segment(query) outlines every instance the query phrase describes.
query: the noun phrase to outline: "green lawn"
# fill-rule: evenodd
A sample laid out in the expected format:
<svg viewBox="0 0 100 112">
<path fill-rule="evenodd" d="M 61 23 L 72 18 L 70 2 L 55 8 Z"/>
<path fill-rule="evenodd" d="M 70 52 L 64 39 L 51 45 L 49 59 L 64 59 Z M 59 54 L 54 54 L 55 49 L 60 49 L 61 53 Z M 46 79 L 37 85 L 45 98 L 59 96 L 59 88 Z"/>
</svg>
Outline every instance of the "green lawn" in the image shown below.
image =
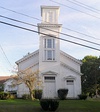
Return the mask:
<svg viewBox="0 0 100 112">
<path fill-rule="evenodd" d="M 85 100 L 87 101 L 81 100 L 63 100 L 65 101 L 60 101 L 60 103 L 59 107 L 56 112 L 100 112 L 100 100 Z M 35 101 L 23 100 L 17 99 L 15 100 L 0 100 L 0 112 L 44 112 L 41 108 L 39 104 L 39 101 Z"/>
</svg>

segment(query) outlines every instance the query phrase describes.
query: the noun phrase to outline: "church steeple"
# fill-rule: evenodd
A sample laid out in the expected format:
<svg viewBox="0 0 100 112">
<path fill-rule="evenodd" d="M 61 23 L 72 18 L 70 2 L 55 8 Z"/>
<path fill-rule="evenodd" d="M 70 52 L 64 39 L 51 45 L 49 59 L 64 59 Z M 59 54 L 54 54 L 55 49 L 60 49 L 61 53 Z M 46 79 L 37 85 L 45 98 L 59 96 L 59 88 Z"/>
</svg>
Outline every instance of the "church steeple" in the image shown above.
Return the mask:
<svg viewBox="0 0 100 112">
<path fill-rule="evenodd" d="M 41 6 L 41 11 L 42 21 L 39 25 L 38 23 L 38 31 L 40 32 L 40 39 L 39 54 L 39 62 L 47 62 L 60 61 L 59 56 L 60 51 L 59 46 L 59 39 L 53 38 L 53 36 L 58 38 L 59 37 L 59 33 L 61 29 L 61 24 L 58 24 L 59 8 L 58 6 Z M 41 33 L 44 33 L 44 35 L 42 34 Z"/>
</svg>

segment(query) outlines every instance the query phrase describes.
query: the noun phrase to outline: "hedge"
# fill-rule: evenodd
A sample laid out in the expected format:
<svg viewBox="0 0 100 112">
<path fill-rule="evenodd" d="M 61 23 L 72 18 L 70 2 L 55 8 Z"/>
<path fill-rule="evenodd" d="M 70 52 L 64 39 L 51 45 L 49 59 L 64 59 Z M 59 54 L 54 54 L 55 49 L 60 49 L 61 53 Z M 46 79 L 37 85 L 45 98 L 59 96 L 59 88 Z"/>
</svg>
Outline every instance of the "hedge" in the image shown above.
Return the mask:
<svg viewBox="0 0 100 112">
<path fill-rule="evenodd" d="M 59 106 L 59 101 L 55 99 L 41 99 L 40 102 L 40 104 L 43 110 L 45 111 L 49 110 L 50 111 L 56 111 Z"/>
<path fill-rule="evenodd" d="M 66 97 L 68 93 L 68 89 L 59 89 L 58 92 L 58 97 L 62 100 L 66 99 Z"/>
</svg>

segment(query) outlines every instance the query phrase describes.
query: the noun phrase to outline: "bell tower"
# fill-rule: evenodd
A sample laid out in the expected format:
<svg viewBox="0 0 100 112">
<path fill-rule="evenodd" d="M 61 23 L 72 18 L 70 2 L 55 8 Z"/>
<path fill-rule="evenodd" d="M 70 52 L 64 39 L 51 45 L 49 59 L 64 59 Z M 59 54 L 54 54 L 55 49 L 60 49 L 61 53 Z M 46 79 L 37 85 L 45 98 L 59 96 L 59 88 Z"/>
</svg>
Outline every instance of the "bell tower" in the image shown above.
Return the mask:
<svg viewBox="0 0 100 112">
<path fill-rule="evenodd" d="M 60 61 L 60 43 L 59 39 L 56 39 L 59 37 L 59 33 L 61 30 L 61 26 L 63 25 L 59 24 L 58 23 L 59 11 L 59 7 L 57 6 L 41 6 L 41 11 L 42 21 L 39 25 L 38 23 L 38 30 L 40 37 L 39 42 L 40 40 L 39 47 L 39 67 L 40 65 L 43 69 L 44 65 L 45 67 L 47 66 L 51 66 L 53 62 L 54 63 L 59 63 Z"/>
<path fill-rule="evenodd" d="M 58 24 L 59 8 L 58 6 L 41 6 L 41 13 L 42 19 L 42 23 L 45 23 L 48 24 L 46 23 L 51 24 Z"/>
</svg>

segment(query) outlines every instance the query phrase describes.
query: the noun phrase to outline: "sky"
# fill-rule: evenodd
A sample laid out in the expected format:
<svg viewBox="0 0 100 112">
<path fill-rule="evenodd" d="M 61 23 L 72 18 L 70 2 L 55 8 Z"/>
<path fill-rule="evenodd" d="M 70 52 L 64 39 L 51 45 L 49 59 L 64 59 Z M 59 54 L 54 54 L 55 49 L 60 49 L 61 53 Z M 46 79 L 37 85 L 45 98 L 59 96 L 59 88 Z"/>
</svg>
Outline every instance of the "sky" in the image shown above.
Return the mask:
<svg viewBox="0 0 100 112">
<path fill-rule="evenodd" d="M 29 23 L 36 25 L 41 22 L 41 5 L 54 6 L 60 6 L 59 23 L 60 24 L 62 24 L 62 31 L 60 32 L 73 36 L 90 41 L 94 42 L 98 44 L 100 43 L 100 0 L 49 0 L 2 0 L 0 3 L 0 15 L 15 19 Z M 16 65 L 15 62 L 17 61 L 30 52 L 31 53 L 38 49 L 39 47 L 39 35 L 36 33 L 17 28 L 7 25 L 0 23 L 0 76 L 11 75 L 12 75 L 12 71 Z M 89 55 L 98 56 L 99 58 L 100 52 L 100 51 L 81 46 L 64 41 L 60 40 L 60 49 L 64 51 L 68 54 L 72 56 L 77 59 L 82 59 L 86 56 Z M 100 45 L 95 45 L 84 41 L 66 36 L 60 34 L 60 38 L 66 39 L 72 41 L 89 46 L 98 49 L 100 49 Z M 0 17 L 0 21 L 1 21 L 16 25 L 37 31 L 38 29 L 35 27 L 16 22 Z"/>
</svg>

